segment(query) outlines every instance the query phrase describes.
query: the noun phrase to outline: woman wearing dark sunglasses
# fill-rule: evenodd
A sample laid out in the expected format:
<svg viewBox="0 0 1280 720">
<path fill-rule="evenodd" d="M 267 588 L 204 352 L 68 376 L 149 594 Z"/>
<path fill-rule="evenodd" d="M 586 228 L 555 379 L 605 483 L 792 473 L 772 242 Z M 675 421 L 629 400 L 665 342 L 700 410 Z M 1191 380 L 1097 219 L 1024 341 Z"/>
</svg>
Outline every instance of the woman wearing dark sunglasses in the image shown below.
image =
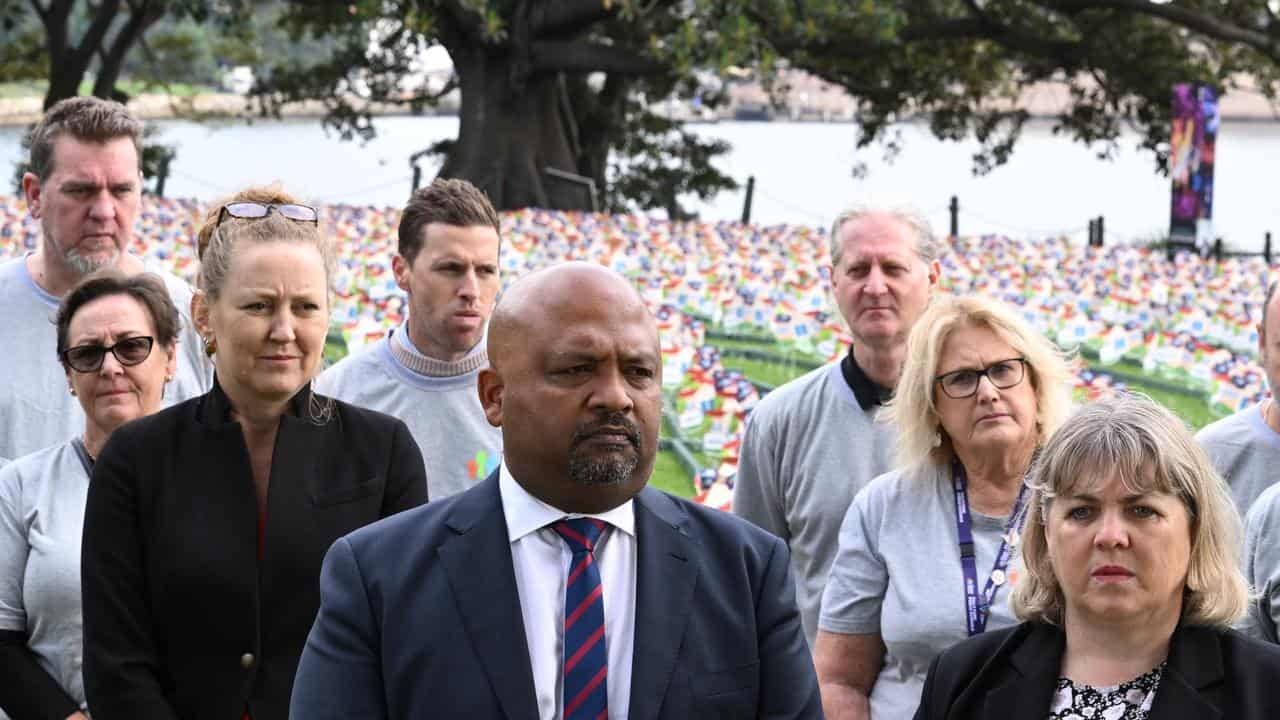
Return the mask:
<svg viewBox="0 0 1280 720">
<path fill-rule="evenodd" d="M 82 659 L 80 559 L 85 502 L 94 460 L 111 434 L 126 422 L 158 411 L 164 388 L 175 372 L 179 315 L 161 279 L 151 275 L 127 276 L 110 269 L 88 277 L 65 296 L 56 315 L 56 347 L 72 394 L 80 402 L 86 421 L 82 437 L 27 455 L 0 470 L 0 678 L 0 710 L 12 718 L 83 718 L 86 704 L 81 672 Z"/>
<path fill-rule="evenodd" d="M 102 451 L 88 496 L 82 557 L 86 695 L 95 718 L 286 719 L 297 663 L 319 604 L 320 562 L 337 537 L 426 500 L 426 476 L 418 447 L 403 422 L 312 393 L 309 383 L 318 371 L 328 325 L 333 253 L 318 226 L 318 213 L 275 188 L 250 189 L 213 208 L 199 234 L 200 268 L 192 315 L 215 364 L 215 383 L 211 392 L 120 430 Z"/>
</svg>

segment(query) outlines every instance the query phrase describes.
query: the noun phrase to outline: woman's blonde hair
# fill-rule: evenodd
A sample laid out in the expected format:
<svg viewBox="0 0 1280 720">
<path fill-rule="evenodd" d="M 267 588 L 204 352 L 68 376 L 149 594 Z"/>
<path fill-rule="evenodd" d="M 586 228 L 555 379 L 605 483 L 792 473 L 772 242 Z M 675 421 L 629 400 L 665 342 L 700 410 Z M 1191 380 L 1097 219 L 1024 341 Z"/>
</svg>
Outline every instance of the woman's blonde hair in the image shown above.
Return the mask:
<svg viewBox="0 0 1280 720">
<path fill-rule="evenodd" d="M 248 187 L 212 205 L 197 233 L 197 247 L 200 266 L 197 278 L 197 286 L 211 301 L 217 299 L 223 288 L 237 246 L 244 242 L 256 243 L 269 242 L 295 242 L 314 246 L 320 254 L 325 268 L 327 288 L 333 288 L 336 260 L 332 244 L 316 223 L 292 220 L 273 210 L 260 218 L 238 218 L 222 214 L 222 208 L 227 204 L 239 202 L 255 202 L 265 204 L 303 204 L 278 185 Z"/>
<path fill-rule="evenodd" d="M 1062 624 L 1066 602 L 1048 553 L 1045 524 L 1054 499 L 1088 492 L 1117 477 L 1129 494 L 1164 493 L 1181 499 L 1190 517 L 1190 554 L 1182 612 L 1184 623 L 1228 628 L 1245 613 L 1248 601 L 1247 583 L 1238 566 L 1241 530 L 1239 517 L 1225 483 L 1214 470 L 1210 461 L 1181 420 L 1146 396 L 1128 393 L 1082 407 L 1061 426 L 1043 449 L 1033 468 L 1032 487 L 1034 491 L 1022 537 L 1022 555 L 1027 570 L 1010 600 L 1014 612 L 1020 619 Z"/>
<path fill-rule="evenodd" d="M 1010 345 L 1025 361 L 1037 402 L 1037 446 L 1043 445 L 1065 416 L 1070 405 L 1069 366 L 1063 353 L 1002 303 L 979 296 L 947 296 L 935 298 L 916 323 L 909 336 L 903 368 L 894 397 L 885 410 L 885 419 L 897 427 L 897 460 L 900 467 L 948 464 L 955 456 L 950 440 L 940 424 L 935 403 L 935 380 L 943 349 L 951 333 L 960 328 L 989 328 Z"/>
</svg>

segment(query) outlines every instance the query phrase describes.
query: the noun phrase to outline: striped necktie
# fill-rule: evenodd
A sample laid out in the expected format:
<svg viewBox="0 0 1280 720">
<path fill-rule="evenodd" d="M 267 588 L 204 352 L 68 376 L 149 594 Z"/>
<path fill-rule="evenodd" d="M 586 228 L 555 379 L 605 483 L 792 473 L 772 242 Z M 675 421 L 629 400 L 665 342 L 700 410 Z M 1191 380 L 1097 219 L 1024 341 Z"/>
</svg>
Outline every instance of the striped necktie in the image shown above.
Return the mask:
<svg viewBox="0 0 1280 720">
<path fill-rule="evenodd" d="M 607 720 L 607 657 L 601 580 L 594 553 L 595 546 L 605 528 L 605 522 L 592 518 L 577 518 L 558 521 L 551 526 L 565 540 L 573 554 L 566 583 L 563 654 L 563 720 Z"/>
</svg>

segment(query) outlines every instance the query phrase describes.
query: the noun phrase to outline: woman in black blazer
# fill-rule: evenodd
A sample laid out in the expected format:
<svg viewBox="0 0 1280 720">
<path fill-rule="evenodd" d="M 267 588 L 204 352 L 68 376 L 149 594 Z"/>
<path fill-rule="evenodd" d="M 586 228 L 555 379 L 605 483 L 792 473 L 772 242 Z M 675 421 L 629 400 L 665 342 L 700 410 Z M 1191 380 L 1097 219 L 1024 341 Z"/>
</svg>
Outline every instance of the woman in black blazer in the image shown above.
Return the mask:
<svg viewBox="0 0 1280 720">
<path fill-rule="evenodd" d="M 421 454 L 406 427 L 398 420 L 316 395 L 308 387 L 319 366 L 328 322 L 332 251 L 320 233 L 317 212 L 273 188 L 246 190 L 211 213 L 200 233 L 201 266 L 192 315 L 215 361 L 215 383 L 211 392 L 116 430 L 96 462 L 88 497 L 82 551 L 86 692 L 90 713 L 98 720 L 149 718 L 286 719 L 296 665 L 319 605 L 318 580 L 322 556 L 335 539 L 368 523 L 425 502 L 427 485 Z"/>
<path fill-rule="evenodd" d="M 1023 624 L 963 641 L 935 658 L 924 688 L 916 720 L 1035 720 L 1077 718 L 1096 720 L 1257 720 L 1280 717 L 1280 648 L 1248 639 L 1228 628 L 1245 612 L 1248 592 L 1238 567 L 1240 522 L 1226 487 L 1180 420 L 1145 397 L 1127 396 L 1086 406 L 1064 424 L 1047 444 L 1036 466 L 1033 502 L 1022 539 L 1025 570 L 1011 600 Z"/>
</svg>

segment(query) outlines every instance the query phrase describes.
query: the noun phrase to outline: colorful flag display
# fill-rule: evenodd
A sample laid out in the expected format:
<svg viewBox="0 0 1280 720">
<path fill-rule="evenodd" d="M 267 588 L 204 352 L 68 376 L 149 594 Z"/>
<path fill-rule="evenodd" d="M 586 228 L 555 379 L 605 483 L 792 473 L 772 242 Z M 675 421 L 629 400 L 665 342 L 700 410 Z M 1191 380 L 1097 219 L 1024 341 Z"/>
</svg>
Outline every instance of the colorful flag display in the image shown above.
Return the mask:
<svg viewBox="0 0 1280 720">
<path fill-rule="evenodd" d="M 631 279 L 659 320 L 664 380 L 671 420 L 712 471 L 691 479 L 700 495 L 717 505 L 733 485 L 743 424 L 760 395 L 744 374 L 724 367 L 720 350 L 707 340 L 708 329 L 771 339 L 776 353 L 830 361 L 846 353 L 851 338 L 829 295 L 828 243 L 824 230 L 800 226 L 759 227 L 732 222 L 670 222 L 638 215 L 610 215 L 530 209 L 502 214 L 502 268 L 504 284 L 549 263 L 576 258 L 604 264 Z M 1095 248 L 1073 245 L 1064 239 L 1028 241 L 996 236 L 958 237 L 942 259 L 941 292 L 979 293 L 1003 300 L 1057 343 L 1105 366 L 1120 367 L 1196 391 L 1218 412 L 1229 412 L 1264 398 L 1266 380 L 1256 361 L 1257 332 L 1269 269 L 1260 258 L 1208 261 L 1183 254 L 1170 263 L 1161 252 L 1122 246 Z M 407 307 L 391 271 L 399 212 L 393 209 L 334 205 L 323 207 L 321 224 L 340 248 L 331 332 L 353 350 L 381 337 L 405 318 Z M 196 271 L 194 233 L 203 209 L 191 201 L 146 197 L 132 250 L 190 280 Z M 35 248 L 40 230 L 21 199 L 0 196 L 0 258 L 22 254 Z M 1075 382 L 1086 396 L 1105 395 L 1123 386 L 1107 373 L 1081 367 Z"/>
</svg>

